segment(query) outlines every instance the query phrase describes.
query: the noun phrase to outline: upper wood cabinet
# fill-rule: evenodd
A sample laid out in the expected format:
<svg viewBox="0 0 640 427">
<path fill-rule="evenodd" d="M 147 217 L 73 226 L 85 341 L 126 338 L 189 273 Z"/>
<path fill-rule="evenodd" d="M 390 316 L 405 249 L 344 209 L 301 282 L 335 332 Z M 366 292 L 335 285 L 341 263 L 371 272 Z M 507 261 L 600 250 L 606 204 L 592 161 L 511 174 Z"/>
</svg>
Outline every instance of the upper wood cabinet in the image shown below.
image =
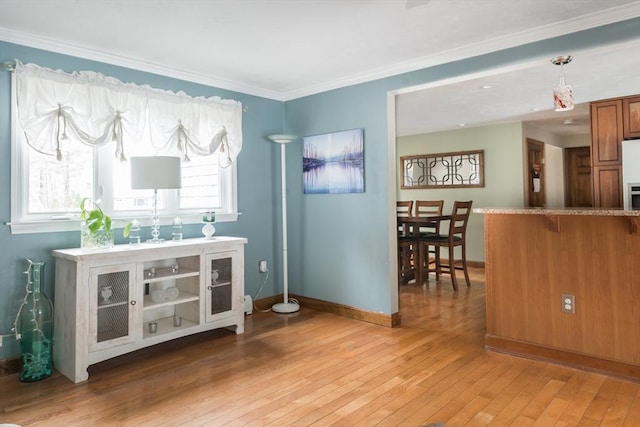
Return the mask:
<svg viewBox="0 0 640 427">
<path fill-rule="evenodd" d="M 640 96 L 623 98 L 623 133 L 624 139 L 635 139 L 640 138 Z"/>
<path fill-rule="evenodd" d="M 623 208 L 622 155 L 622 140 L 640 138 L 640 94 L 623 98 L 604 100 L 591 103 L 591 148 L 594 207 L 605 208 Z"/>
<path fill-rule="evenodd" d="M 596 102 L 591 103 L 591 128 L 592 150 L 592 162 L 593 166 L 604 166 L 619 165 L 622 163 L 621 142 L 623 138 L 623 126 L 622 103 L 621 99 Z"/>
<path fill-rule="evenodd" d="M 593 205 L 597 208 L 621 208 L 623 203 L 622 196 L 622 99 L 613 99 L 591 103 L 591 161 L 593 168 Z"/>
</svg>

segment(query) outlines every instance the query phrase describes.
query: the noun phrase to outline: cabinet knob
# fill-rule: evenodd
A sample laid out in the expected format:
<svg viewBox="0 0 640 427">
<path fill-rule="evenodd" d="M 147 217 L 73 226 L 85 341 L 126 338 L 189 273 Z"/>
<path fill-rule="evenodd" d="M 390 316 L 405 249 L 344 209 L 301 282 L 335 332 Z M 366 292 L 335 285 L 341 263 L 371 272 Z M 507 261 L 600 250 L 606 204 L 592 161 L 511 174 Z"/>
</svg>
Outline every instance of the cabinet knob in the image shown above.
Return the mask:
<svg viewBox="0 0 640 427">
<path fill-rule="evenodd" d="M 132 300 L 131 303 L 131 305 L 136 305 L 136 301 L 134 300 Z"/>
</svg>

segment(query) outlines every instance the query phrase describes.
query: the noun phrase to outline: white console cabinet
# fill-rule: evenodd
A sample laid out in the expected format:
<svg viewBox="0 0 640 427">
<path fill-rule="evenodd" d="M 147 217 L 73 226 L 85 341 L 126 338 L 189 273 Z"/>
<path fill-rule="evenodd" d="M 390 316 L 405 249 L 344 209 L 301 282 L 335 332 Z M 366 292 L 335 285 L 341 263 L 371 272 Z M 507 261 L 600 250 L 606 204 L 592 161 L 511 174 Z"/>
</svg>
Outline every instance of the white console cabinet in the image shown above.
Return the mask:
<svg viewBox="0 0 640 427">
<path fill-rule="evenodd" d="M 178 241 L 167 241 L 159 244 L 117 245 L 110 249 L 91 251 L 76 249 L 54 250 L 55 263 L 54 368 L 76 383 L 87 380 L 89 365 L 145 347 L 184 336 L 216 328 L 234 327 L 237 334 L 244 333 L 244 245 L 247 239 L 232 237 L 217 237 L 213 239 L 189 239 Z"/>
</svg>

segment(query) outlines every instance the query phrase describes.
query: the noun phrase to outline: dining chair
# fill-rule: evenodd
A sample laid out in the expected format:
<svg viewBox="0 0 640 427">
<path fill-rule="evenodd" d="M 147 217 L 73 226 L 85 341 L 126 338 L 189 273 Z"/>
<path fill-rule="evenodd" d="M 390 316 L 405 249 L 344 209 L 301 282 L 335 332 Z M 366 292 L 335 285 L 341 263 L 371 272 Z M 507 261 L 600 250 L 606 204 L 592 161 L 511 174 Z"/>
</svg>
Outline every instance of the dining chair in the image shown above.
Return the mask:
<svg viewBox="0 0 640 427">
<path fill-rule="evenodd" d="M 407 201 L 397 201 L 397 205 L 396 210 L 397 218 L 408 217 L 413 216 L 413 206 L 414 202 L 411 200 Z M 401 236 L 407 235 L 407 228 L 398 224 L 398 235 Z"/>
<path fill-rule="evenodd" d="M 468 287 L 470 286 L 470 281 L 467 268 L 466 253 L 466 231 L 471 211 L 472 201 L 455 201 L 453 207 L 448 232 L 447 234 L 440 234 L 426 235 L 420 239 L 420 244 L 423 245 L 423 251 L 427 252 L 430 246 L 435 246 L 435 257 L 436 279 L 438 281 L 441 274 L 449 274 L 451 278 L 454 291 L 458 290 L 456 275 L 456 270 L 462 270 Z M 441 258 L 440 249 L 444 247 L 448 248 L 448 258 L 445 264 Z M 455 252 L 456 247 L 461 247 L 461 256 L 459 260 L 461 265 L 456 265 Z"/>
<path fill-rule="evenodd" d="M 415 216 L 423 217 L 436 216 L 441 216 L 443 211 L 444 201 L 442 200 L 415 200 Z M 433 226 L 426 227 L 422 226 L 420 228 L 420 235 L 433 234 L 439 234 L 439 222 L 435 222 Z"/>
<path fill-rule="evenodd" d="M 415 216 L 421 217 L 442 216 L 444 200 L 415 200 Z M 434 247 L 430 247 L 425 245 L 424 249 L 421 253 L 421 258 L 418 260 L 419 266 L 424 272 L 426 269 L 426 278 L 432 272 L 437 273 L 435 266 L 435 253 L 437 249 Z M 436 221 L 431 226 L 421 226 L 419 230 L 419 238 L 422 239 L 428 235 L 439 234 L 440 226 L 440 221 Z M 429 267 L 433 264 L 433 268 Z"/>
<path fill-rule="evenodd" d="M 396 203 L 397 207 L 396 208 L 397 216 L 402 217 L 412 216 L 413 214 L 413 200 L 408 200 L 410 201 L 397 201 Z"/>
<path fill-rule="evenodd" d="M 398 224 L 397 242 L 398 262 L 399 283 L 408 282 L 412 273 L 413 241 L 408 237 L 407 228 Z M 410 217 L 413 215 L 413 200 L 407 201 L 397 201 L 396 214 L 397 212 L 397 218 Z"/>
</svg>

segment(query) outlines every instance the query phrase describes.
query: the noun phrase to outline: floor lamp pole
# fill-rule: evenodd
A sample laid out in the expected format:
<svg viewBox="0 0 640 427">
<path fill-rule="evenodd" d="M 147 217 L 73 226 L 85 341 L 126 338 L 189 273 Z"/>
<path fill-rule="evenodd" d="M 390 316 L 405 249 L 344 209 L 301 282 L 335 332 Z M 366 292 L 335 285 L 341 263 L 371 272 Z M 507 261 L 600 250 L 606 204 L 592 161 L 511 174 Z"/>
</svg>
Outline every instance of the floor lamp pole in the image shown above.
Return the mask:
<svg viewBox="0 0 640 427">
<path fill-rule="evenodd" d="M 274 304 L 271 310 L 277 313 L 292 313 L 297 311 L 301 308 L 298 303 L 289 301 L 288 290 L 288 274 L 287 221 L 286 185 L 286 144 L 294 140 L 296 137 L 292 135 L 273 135 L 269 137 L 272 141 L 280 144 L 281 160 L 281 177 L 282 221 L 282 255 L 283 259 L 282 263 L 283 267 L 283 302 Z"/>
</svg>

